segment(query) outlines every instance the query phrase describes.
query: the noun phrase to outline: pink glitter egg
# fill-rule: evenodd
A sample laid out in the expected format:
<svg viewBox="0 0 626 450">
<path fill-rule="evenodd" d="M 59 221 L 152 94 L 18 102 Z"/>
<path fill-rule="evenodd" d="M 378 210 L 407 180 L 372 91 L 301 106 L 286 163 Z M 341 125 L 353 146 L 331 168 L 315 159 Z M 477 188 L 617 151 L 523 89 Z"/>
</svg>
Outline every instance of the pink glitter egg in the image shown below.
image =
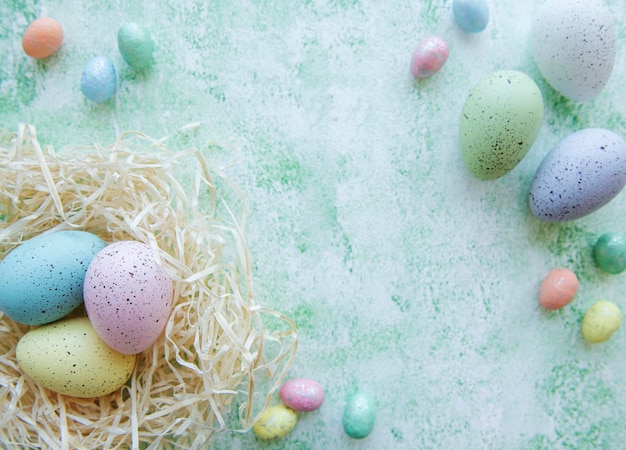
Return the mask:
<svg viewBox="0 0 626 450">
<path fill-rule="evenodd" d="M 281 399 L 286 406 L 296 411 L 309 412 L 318 409 L 324 401 L 324 389 L 319 383 L 313 380 L 305 378 L 295 378 L 284 383 L 280 390 L 279 394 Z"/>
<path fill-rule="evenodd" d="M 437 36 L 431 36 L 421 41 L 414 53 L 411 62 L 411 71 L 414 77 L 420 79 L 429 77 L 440 70 L 447 60 L 449 53 L 449 47 L 447 42 L 443 37 Z"/>
<path fill-rule="evenodd" d="M 134 241 L 120 241 L 104 247 L 92 260 L 87 270 L 83 290 L 83 295 L 88 317 L 99 337 L 110 347 L 123 354 L 137 354 L 149 348 L 157 339 L 163 330 L 169 317 L 173 301 L 173 289 L 172 282 L 165 270 L 158 264 L 152 250 L 148 245 Z"/>
</svg>

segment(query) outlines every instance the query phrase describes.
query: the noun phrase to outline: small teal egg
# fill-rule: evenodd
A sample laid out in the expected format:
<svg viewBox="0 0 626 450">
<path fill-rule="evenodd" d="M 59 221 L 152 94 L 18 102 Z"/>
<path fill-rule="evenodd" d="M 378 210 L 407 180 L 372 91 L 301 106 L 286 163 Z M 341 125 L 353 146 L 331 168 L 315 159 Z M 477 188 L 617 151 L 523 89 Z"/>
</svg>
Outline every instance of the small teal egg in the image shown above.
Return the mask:
<svg viewBox="0 0 626 450">
<path fill-rule="evenodd" d="M 9 253 L 0 263 L 0 309 L 13 321 L 30 325 L 39 325 L 55 321 L 67 315 L 83 302 L 83 291 L 85 276 L 90 263 L 97 253 L 105 247 L 105 242 L 95 235 L 84 231 L 69 230 L 40 235 L 24 242 Z"/>
<path fill-rule="evenodd" d="M 375 423 L 376 413 L 376 408 L 374 403 L 370 396 L 362 392 L 357 392 L 348 398 L 343 416 L 343 427 L 346 434 L 352 438 L 357 439 L 362 439 L 368 436 L 373 429 Z"/>
<path fill-rule="evenodd" d="M 605 205 L 618 195 L 626 183 L 626 141 L 620 136 L 608 130 L 599 128 L 587 128 L 571 134 L 558 143 L 545 157 L 538 168 L 532 181 L 529 196 L 531 211 L 537 218 L 549 222 L 562 222 L 577 219 L 592 213 Z"/>
<path fill-rule="evenodd" d="M 99 56 L 90 60 L 85 66 L 83 71 L 80 85 L 83 93 L 89 100 L 97 103 L 101 103 L 112 97 L 116 90 L 117 84 L 117 77 L 115 67 L 113 63 L 109 58 L 103 56 Z"/>
<path fill-rule="evenodd" d="M 597 266 L 606 272 L 612 274 L 618 274 L 626 270 L 626 236 L 616 233 L 606 233 L 599 238 L 594 246 L 594 258 Z"/>
<path fill-rule="evenodd" d="M 118 31 L 117 38 L 119 50 L 124 59 L 132 68 L 140 70 L 145 69 L 151 66 L 153 62 L 154 43 L 148 29 L 141 25 L 133 22 L 129 22 L 122 25 Z"/>
<path fill-rule="evenodd" d="M 478 33 L 483 31 L 487 26 L 489 19 L 489 8 L 487 2 L 484 0 L 453 0 L 453 14 L 456 22 L 462 29 L 470 33 Z"/>
</svg>

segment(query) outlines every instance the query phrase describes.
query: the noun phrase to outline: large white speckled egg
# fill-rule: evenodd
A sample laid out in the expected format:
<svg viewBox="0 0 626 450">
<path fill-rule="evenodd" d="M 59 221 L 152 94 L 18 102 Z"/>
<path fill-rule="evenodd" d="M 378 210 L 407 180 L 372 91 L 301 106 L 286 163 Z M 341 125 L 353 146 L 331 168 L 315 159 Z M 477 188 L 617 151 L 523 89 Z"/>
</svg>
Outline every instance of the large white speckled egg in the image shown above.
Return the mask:
<svg viewBox="0 0 626 450">
<path fill-rule="evenodd" d="M 84 300 L 88 316 L 101 339 L 114 349 L 124 354 L 135 354 L 147 349 L 154 343 L 163 330 L 171 312 L 173 288 L 171 280 L 166 272 L 157 262 L 152 250 L 148 245 L 134 241 L 120 241 L 107 246 L 94 257 L 86 273 L 84 287 Z"/>
<path fill-rule="evenodd" d="M 601 92 L 610 77 L 615 62 L 617 36 L 611 13 L 602 0 L 548 0 L 539 10 L 532 29 L 531 42 L 531 50 L 538 67 L 544 77 L 552 87 L 568 98 L 578 101 L 586 101 L 594 98 Z"/>
<path fill-rule="evenodd" d="M 620 136 L 609 130 L 598 128 L 587 128 L 571 134 L 561 141 L 549 152 L 540 165 L 531 184 L 530 195 L 530 206 L 534 215 L 540 219 L 550 222 L 560 222 L 578 219 L 599 209 L 617 196 L 626 183 L 626 141 Z"/>
<path fill-rule="evenodd" d="M 99 337 L 86 317 L 63 320 L 42 326 L 28 332 L 19 340 L 16 350 L 16 357 L 22 371 L 40 385 L 55 392 L 75 397 L 86 398 L 97 397 L 111 393 L 123 386 L 130 377 L 135 367 L 136 356 L 122 354 L 108 347 Z"/>
<path fill-rule="evenodd" d="M 465 164 L 472 174 L 482 180 L 494 180 L 511 171 L 525 156 L 533 144 L 539 132 L 543 116 L 543 99 L 539 89 L 532 79 L 519 71 L 509 70 L 495 72 L 481 79 L 471 92 L 463 105 L 459 127 L 459 144 Z"/>
</svg>

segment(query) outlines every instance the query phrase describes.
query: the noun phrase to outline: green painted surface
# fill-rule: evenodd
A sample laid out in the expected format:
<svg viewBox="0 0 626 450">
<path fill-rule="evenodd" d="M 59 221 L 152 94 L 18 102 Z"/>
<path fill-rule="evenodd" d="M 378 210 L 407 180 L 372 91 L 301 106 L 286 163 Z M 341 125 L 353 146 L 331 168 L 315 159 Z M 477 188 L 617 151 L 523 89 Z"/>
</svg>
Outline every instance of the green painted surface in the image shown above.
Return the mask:
<svg viewBox="0 0 626 450">
<path fill-rule="evenodd" d="M 207 2 L 79 0 L 0 2 L 0 126 L 14 131 L 20 121 L 36 124 L 41 141 L 59 148 L 68 144 L 111 144 L 123 130 L 138 129 L 157 138 L 174 133 L 192 121 L 203 126 L 171 141 L 171 146 L 206 148 L 220 162 L 238 161 L 227 172 L 249 199 L 247 239 L 254 262 L 256 301 L 291 316 L 299 326 L 300 346 L 289 375 L 314 378 L 326 387 L 326 401 L 319 411 L 300 415 L 296 428 L 281 441 L 262 443 L 251 433 L 220 432 L 212 445 L 217 449 L 441 448 L 574 449 L 620 448 L 626 439 L 626 337 L 622 329 L 607 343 L 591 346 L 583 341 L 580 329 L 585 310 L 602 298 L 626 309 L 626 277 L 604 273 L 594 264 L 592 246 L 605 232 L 622 232 L 626 218 L 624 193 L 600 211 L 575 222 L 555 225 L 538 222 L 529 212 L 527 194 L 533 174 L 545 154 L 566 135 L 586 126 L 602 126 L 626 136 L 626 73 L 624 0 L 609 0 L 620 35 L 615 71 L 603 93 L 590 103 L 575 103 L 560 96 L 541 78 L 528 50 L 531 19 L 540 2 L 490 1 L 491 23 L 481 35 L 467 35 L 454 26 L 450 0 L 422 2 L 348 0 Z M 544 121 L 534 146 L 516 168 L 495 182 L 482 182 L 467 172 L 458 147 L 458 121 L 464 100 L 479 80 L 495 69 L 524 71 L 538 84 L 544 99 Z M 58 54 L 44 61 L 32 61 L 21 52 L 20 36 L 30 20 L 45 12 L 63 24 L 67 40 Z M 99 106 L 88 102 L 79 91 L 80 74 L 85 62 L 97 54 L 111 57 L 119 71 L 119 88 L 113 100 Z M 155 41 L 154 65 L 149 71 L 136 72 L 125 63 L 117 48 L 116 31 L 128 20 L 144 24 Z M 582 284 L 574 301 L 560 312 L 546 312 L 538 307 L 538 287 L 545 273 L 558 266 L 573 268 Z M 346 395 L 356 384 L 372 395 L 378 407 L 375 428 L 366 439 L 354 443 L 341 428 Z M 451 54 L 441 73 L 416 83 L 408 70 L 412 51 L 424 36 L 441 33 L 450 43 Z"/>
</svg>

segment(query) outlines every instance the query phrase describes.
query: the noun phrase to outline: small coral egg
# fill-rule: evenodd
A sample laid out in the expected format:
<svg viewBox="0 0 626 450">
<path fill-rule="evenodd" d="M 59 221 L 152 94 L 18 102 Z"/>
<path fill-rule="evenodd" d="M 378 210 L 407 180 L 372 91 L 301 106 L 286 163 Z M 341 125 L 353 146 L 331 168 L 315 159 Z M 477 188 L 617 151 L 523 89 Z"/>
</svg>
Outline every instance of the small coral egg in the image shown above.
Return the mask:
<svg viewBox="0 0 626 450">
<path fill-rule="evenodd" d="M 61 47 L 63 39 L 63 30 L 60 24 L 54 19 L 47 17 L 43 17 L 33 21 L 28 27 L 23 35 L 22 44 L 24 52 L 29 56 L 40 59 L 45 58 L 53 54 Z"/>
<path fill-rule="evenodd" d="M 260 439 L 265 440 L 279 439 L 287 435 L 295 426 L 297 422 L 297 414 L 292 410 L 283 405 L 277 405 L 269 408 L 263 413 L 253 427 L 254 432 Z"/>
<path fill-rule="evenodd" d="M 415 78 L 426 78 L 439 71 L 443 66 L 447 60 L 449 53 L 449 47 L 447 42 L 443 37 L 437 36 L 432 36 L 423 40 L 418 46 L 413 55 L 411 63 L 411 72 Z"/>
<path fill-rule="evenodd" d="M 560 309 L 569 303 L 574 297 L 577 291 L 579 283 L 577 277 L 571 270 L 564 268 L 556 268 L 548 273 L 541 284 L 539 294 L 539 301 L 542 306 L 547 309 L 552 310 Z"/>
<path fill-rule="evenodd" d="M 281 399 L 286 406 L 297 411 L 308 412 L 318 409 L 324 401 L 324 389 L 319 383 L 313 380 L 305 378 L 295 378 L 284 383 L 280 390 L 279 394 Z"/>
</svg>

